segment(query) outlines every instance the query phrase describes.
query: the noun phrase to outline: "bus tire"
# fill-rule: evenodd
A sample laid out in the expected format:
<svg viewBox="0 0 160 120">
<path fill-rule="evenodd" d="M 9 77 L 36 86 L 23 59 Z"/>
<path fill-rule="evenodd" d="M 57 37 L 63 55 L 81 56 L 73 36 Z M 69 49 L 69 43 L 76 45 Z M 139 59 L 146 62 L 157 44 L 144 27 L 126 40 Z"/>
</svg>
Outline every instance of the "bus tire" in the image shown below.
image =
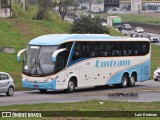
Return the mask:
<svg viewBox="0 0 160 120">
<path fill-rule="evenodd" d="M 158 81 L 158 79 L 153 79 L 156 81 Z"/>
<path fill-rule="evenodd" d="M 132 74 L 130 79 L 129 80 L 128 85 L 129 87 L 133 87 L 135 84 L 137 77 L 135 74 Z"/>
<path fill-rule="evenodd" d="M 75 79 L 70 79 L 72 80 L 69 80 L 68 84 L 68 88 L 65 90 L 69 93 L 70 93 L 74 92 L 76 84 L 74 80 Z"/>
<path fill-rule="evenodd" d="M 128 81 L 129 79 L 127 74 L 124 74 L 122 77 L 120 87 L 123 88 L 127 87 L 128 85 Z"/>
<path fill-rule="evenodd" d="M 8 89 L 8 91 L 6 93 L 7 96 L 13 96 L 14 92 L 14 87 L 12 86 L 11 85 Z"/>
<path fill-rule="evenodd" d="M 45 89 L 40 89 L 38 90 L 42 93 L 46 93 L 48 91 Z"/>
</svg>

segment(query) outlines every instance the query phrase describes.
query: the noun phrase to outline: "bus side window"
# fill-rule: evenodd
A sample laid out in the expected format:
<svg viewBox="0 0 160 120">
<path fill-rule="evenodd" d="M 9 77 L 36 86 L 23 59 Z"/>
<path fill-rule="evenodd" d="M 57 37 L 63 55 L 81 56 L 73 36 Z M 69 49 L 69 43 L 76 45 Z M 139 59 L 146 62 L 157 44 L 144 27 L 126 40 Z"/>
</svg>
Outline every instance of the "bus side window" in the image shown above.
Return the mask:
<svg viewBox="0 0 160 120">
<path fill-rule="evenodd" d="M 149 51 L 149 45 L 146 43 L 142 43 L 142 54 L 144 55 L 148 53 Z"/>
<path fill-rule="evenodd" d="M 107 46 L 108 48 L 107 44 L 108 46 L 108 44 L 102 42 L 102 43 L 99 44 L 99 50 L 100 54 L 99 52 L 100 56 L 101 57 L 106 57 L 108 54 Z"/>
<path fill-rule="evenodd" d="M 93 57 L 97 57 L 98 53 L 97 47 L 95 42 L 88 42 L 87 45 L 87 57 L 90 57 L 88 58 Z"/>
<path fill-rule="evenodd" d="M 77 42 L 75 46 L 72 58 L 72 62 L 76 60 L 81 58 L 85 58 L 87 56 L 87 52 L 85 51 L 87 51 L 86 47 L 86 43 Z"/>
</svg>

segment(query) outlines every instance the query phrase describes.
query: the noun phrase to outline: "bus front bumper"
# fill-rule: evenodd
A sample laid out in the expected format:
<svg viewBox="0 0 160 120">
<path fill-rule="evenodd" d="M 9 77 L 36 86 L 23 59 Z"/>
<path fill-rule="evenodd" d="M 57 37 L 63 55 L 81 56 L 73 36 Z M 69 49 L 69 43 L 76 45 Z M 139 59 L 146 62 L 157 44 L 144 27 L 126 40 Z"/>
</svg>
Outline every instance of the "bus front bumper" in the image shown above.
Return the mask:
<svg viewBox="0 0 160 120">
<path fill-rule="evenodd" d="M 38 89 L 52 90 L 55 90 L 56 88 L 56 80 L 53 80 L 49 82 L 41 83 L 37 83 L 27 82 L 26 80 L 22 80 L 22 86 L 25 88 Z"/>
</svg>

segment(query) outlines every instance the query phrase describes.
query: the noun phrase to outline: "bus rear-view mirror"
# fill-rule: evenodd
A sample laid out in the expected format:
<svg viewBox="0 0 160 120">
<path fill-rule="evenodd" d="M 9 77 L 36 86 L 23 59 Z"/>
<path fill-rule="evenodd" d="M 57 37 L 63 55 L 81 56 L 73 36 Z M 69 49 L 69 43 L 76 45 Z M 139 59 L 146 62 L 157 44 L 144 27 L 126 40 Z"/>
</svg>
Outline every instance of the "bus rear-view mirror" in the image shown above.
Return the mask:
<svg viewBox="0 0 160 120">
<path fill-rule="evenodd" d="M 27 49 L 23 49 L 19 51 L 17 55 L 17 61 L 20 62 L 21 60 L 21 54 L 25 52 L 26 50 Z"/>
<path fill-rule="evenodd" d="M 53 65 L 55 63 L 57 59 L 57 55 L 62 52 L 66 50 L 66 48 L 61 48 L 63 49 L 56 50 L 52 55 L 52 59 Z"/>
</svg>

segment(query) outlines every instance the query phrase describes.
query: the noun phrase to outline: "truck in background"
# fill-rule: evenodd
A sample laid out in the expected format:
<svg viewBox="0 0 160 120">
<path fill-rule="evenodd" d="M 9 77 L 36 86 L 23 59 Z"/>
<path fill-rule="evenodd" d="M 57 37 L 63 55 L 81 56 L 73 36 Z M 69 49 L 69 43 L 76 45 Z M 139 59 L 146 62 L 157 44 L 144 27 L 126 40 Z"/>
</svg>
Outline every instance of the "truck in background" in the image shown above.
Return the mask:
<svg viewBox="0 0 160 120">
<path fill-rule="evenodd" d="M 112 27 L 119 30 L 120 31 L 122 31 L 123 26 L 121 17 L 119 16 L 108 16 L 107 19 L 107 25 L 108 27 Z"/>
</svg>

